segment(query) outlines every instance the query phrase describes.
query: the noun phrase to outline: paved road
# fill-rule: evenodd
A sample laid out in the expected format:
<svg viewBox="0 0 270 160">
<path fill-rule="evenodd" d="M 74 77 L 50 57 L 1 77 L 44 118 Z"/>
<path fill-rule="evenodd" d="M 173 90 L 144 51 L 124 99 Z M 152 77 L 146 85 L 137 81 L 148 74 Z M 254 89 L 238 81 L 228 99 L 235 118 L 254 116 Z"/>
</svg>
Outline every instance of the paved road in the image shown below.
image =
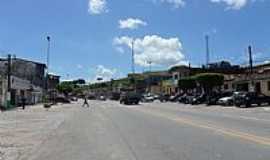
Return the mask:
<svg viewBox="0 0 270 160">
<path fill-rule="evenodd" d="M 177 104 L 163 104 L 159 103 L 145 104 L 134 106 L 123 106 L 116 102 L 107 101 L 105 102 L 91 101 L 92 109 L 82 108 L 78 105 L 74 104 L 78 109 L 54 132 L 50 136 L 40 147 L 33 151 L 32 156 L 27 158 L 31 160 L 57 160 L 61 159 L 70 160 L 167 160 L 270 160 L 270 112 L 259 109 L 247 109 L 223 108 L 215 107 L 207 108 L 203 106 L 198 106 L 194 107 Z"/>
</svg>

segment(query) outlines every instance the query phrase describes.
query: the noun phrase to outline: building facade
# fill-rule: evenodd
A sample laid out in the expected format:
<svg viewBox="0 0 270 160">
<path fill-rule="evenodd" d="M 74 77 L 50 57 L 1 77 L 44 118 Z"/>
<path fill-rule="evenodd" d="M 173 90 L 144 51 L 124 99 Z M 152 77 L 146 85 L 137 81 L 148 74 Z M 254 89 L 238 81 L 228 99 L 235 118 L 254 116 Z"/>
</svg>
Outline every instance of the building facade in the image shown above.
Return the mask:
<svg viewBox="0 0 270 160">
<path fill-rule="evenodd" d="M 27 60 L 18 58 L 11 58 L 10 69 L 10 92 L 8 92 L 8 59 L 2 59 L 4 58 L 0 59 L 0 65 L 1 85 L 0 83 L 1 89 L 1 106 L 7 106 L 7 100 L 9 104 L 13 106 L 17 106 L 20 105 L 22 97 L 26 98 L 26 103 L 29 104 L 33 104 L 38 103 L 42 101 L 43 90 L 45 83 L 45 73 L 46 65 L 41 63 Z"/>
<path fill-rule="evenodd" d="M 233 91 L 253 91 L 264 94 L 270 96 L 270 63 L 266 64 L 264 64 L 255 66 L 251 72 L 250 68 L 245 68 L 245 72 L 241 74 L 227 75 L 225 78 L 225 80 L 223 88 L 224 90 Z"/>
</svg>

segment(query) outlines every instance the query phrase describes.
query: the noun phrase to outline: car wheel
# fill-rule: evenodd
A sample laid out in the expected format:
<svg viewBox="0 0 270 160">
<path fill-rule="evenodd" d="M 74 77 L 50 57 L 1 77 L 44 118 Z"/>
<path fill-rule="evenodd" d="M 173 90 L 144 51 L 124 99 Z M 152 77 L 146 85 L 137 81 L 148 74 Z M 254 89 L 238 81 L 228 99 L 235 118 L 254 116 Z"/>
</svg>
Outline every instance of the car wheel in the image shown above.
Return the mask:
<svg viewBox="0 0 270 160">
<path fill-rule="evenodd" d="M 248 103 L 244 106 L 247 107 L 251 107 L 251 105 L 252 104 Z"/>
<path fill-rule="evenodd" d="M 259 106 L 261 106 L 261 103 L 256 104 Z"/>
</svg>

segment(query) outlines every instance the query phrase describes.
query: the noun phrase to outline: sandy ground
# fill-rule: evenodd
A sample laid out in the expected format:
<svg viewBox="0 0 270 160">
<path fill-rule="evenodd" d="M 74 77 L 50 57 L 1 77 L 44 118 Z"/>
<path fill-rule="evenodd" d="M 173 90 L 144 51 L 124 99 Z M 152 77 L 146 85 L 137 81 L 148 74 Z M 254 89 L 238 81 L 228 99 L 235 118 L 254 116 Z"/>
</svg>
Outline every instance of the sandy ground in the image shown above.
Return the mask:
<svg viewBox="0 0 270 160">
<path fill-rule="evenodd" d="M 33 149 L 41 145 L 58 126 L 67 118 L 71 115 L 75 108 L 74 104 L 70 105 L 65 105 L 59 104 L 55 106 L 48 110 L 45 110 L 42 105 L 28 106 L 25 111 L 20 108 L 13 110 L 4 112 L 0 112 L 0 160 L 18 160 L 25 159 L 30 153 Z"/>
</svg>

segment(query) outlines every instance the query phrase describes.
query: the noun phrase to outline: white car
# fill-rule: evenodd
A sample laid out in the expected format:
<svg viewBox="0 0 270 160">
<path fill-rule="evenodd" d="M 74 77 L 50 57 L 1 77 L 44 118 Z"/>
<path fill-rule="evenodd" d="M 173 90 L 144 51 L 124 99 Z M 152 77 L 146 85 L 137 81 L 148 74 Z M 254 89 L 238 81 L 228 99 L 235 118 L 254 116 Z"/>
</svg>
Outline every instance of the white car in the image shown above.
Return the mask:
<svg viewBox="0 0 270 160">
<path fill-rule="evenodd" d="M 229 96 L 231 97 L 224 97 L 219 99 L 217 103 L 220 105 L 226 106 L 230 106 L 233 105 L 233 96 Z"/>
</svg>

